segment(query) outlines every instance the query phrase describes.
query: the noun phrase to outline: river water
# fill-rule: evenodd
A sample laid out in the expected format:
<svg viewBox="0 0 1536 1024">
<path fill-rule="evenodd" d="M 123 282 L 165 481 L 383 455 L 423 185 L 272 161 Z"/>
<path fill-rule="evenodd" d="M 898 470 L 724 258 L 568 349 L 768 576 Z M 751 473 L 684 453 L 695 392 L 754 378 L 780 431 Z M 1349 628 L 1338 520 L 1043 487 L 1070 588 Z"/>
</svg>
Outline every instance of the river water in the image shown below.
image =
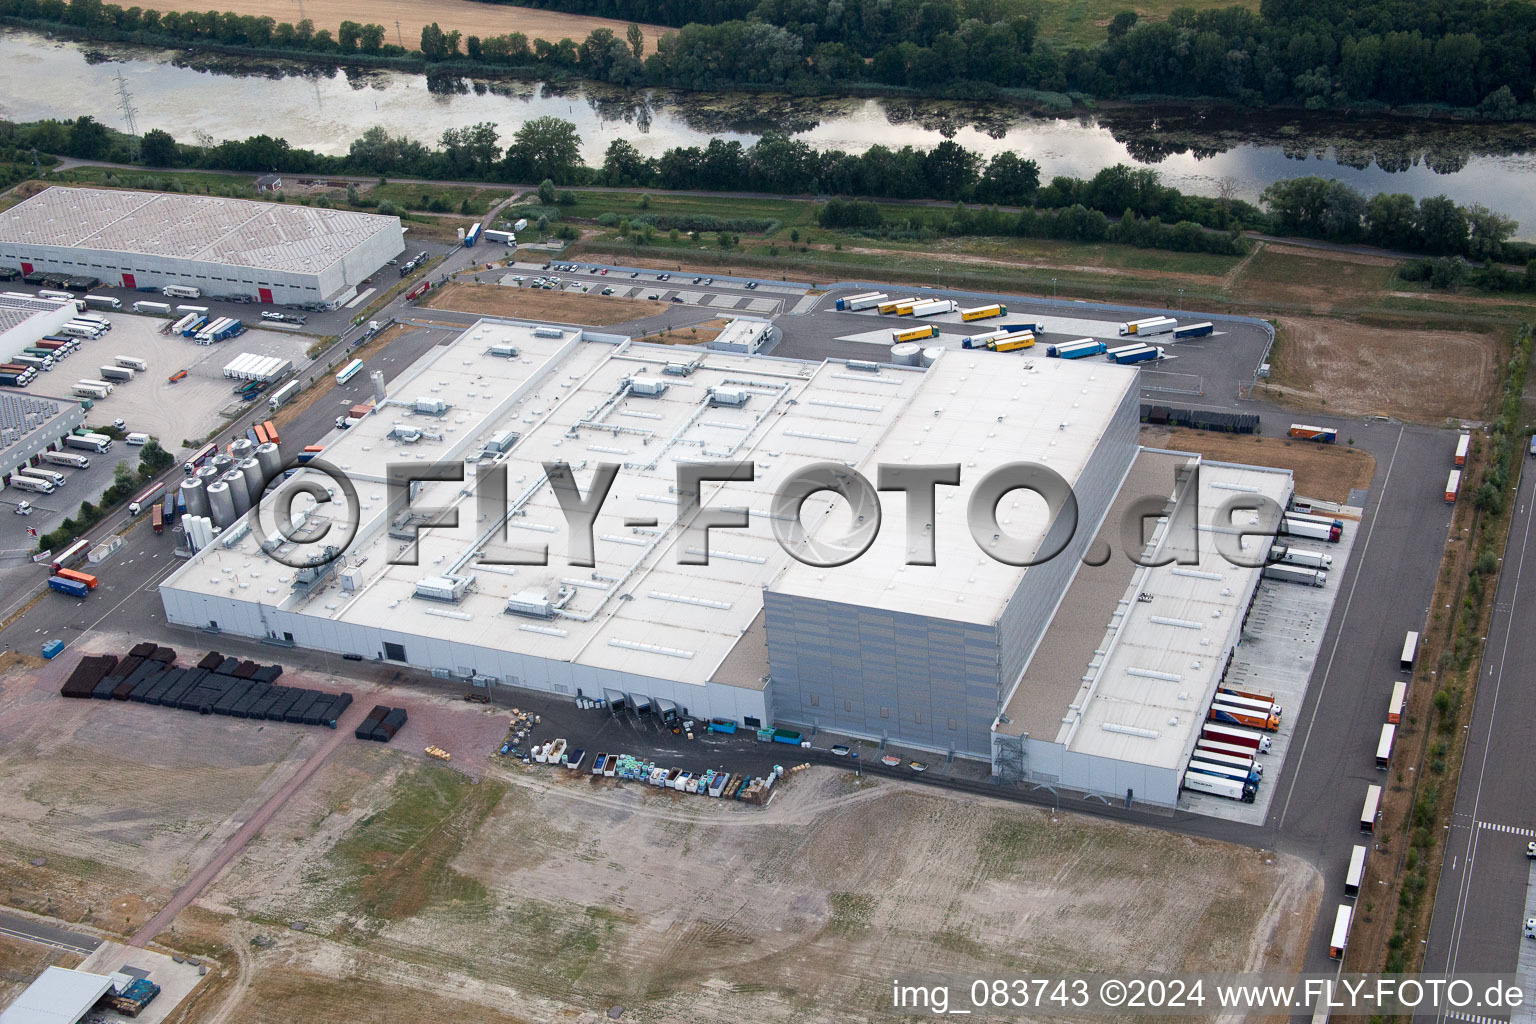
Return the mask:
<svg viewBox="0 0 1536 1024">
<path fill-rule="evenodd" d="M 766 129 L 788 131 L 814 146 L 858 152 L 876 143 L 930 146 L 947 137 L 986 155 L 1009 149 L 1039 162 L 1043 181 L 1057 174 L 1086 176 L 1117 161 L 1155 167 L 1166 183 L 1193 193 L 1256 199 L 1267 183 L 1312 173 L 1344 180 L 1364 192 L 1404 192 L 1419 197 L 1446 194 L 1461 204 L 1482 203 L 1521 221 L 1520 238 L 1536 237 L 1536 128 L 1530 125 L 1454 124 L 1383 118 L 1345 120 L 1301 113 L 1126 109 L 1073 118 L 1039 118 L 1004 104 L 680 94 L 505 80 L 429 79 L 420 75 L 217 59 L 217 65 L 195 65 L 170 52 L 54 41 L 32 33 L 0 31 L 0 117 L 20 121 L 88 115 L 122 128 L 118 73 L 130 90 L 140 132 L 159 127 L 181 140 L 239 138 L 262 132 L 326 154 L 344 154 L 351 139 L 373 124 L 426 143 L 435 143 L 445 128 L 494 121 L 505 143 L 523 120 L 551 114 L 576 123 L 588 164 L 599 165 L 610 140 L 624 137 L 651 156 L 677 145 L 702 145 L 715 136 L 750 143 Z"/>
</svg>

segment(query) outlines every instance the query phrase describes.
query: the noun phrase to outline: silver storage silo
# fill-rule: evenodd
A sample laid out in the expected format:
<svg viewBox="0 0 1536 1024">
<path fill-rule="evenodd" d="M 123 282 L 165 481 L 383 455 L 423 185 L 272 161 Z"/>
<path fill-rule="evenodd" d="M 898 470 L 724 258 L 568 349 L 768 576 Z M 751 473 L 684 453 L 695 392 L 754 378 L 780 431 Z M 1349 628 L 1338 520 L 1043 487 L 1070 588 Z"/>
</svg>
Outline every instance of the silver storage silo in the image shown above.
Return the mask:
<svg viewBox="0 0 1536 1024">
<path fill-rule="evenodd" d="M 283 463 L 278 444 L 267 443 L 256 447 L 255 452 L 255 458 L 260 466 L 264 482 L 269 483 L 282 473 Z"/>
<path fill-rule="evenodd" d="M 920 358 L 920 365 L 927 367 L 933 365 L 943 354 L 945 350 L 942 346 L 934 346 L 923 349 Z"/>
<path fill-rule="evenodd" d="M 230 487 L 222 479 L 207 485 L 206 492 L 210 507 L 210 516 L 216 526 L 223 528 L 228 526 L 236 520 L 237 516 Z"/>
<path fill-rule="evenodd" d="M 258 502 L 265 489 L 265 480 L 262 469 L 257 459 L 252 457 L 241 462 L 238 468 L 244 478 L 249 501 L 252 505 Z"/>
<path fill-rule="evenodd" d="M 180 495 L 186 506 L 186 515 L 197 516 L 206 516 L 210 515 L 210 510 L 205 481 L 201 477 L 186 477 L 181 481 L 180 490 Z"/>
<path fill-rule="evenodd" d="M 904 342 L 893 345 L 890 350 L 890 362 L 897 365 L 913 366 L 918 365 L 922 349 L 920 345 L 910 342 Z"/>
<path fill-rule="evenodd" d="M 237 469 L 233 469 L 221 475 L 220 480 L 228 485 L 235 512 L 237 517 L 242 515 L 250 508 L 250 501 L 244 475 Z"/>
<path fill-rule="evenodd" d="M 206 463 L 196 469 L 194 476 L 204 481 L 205 486 L 213 480 L 217 478 L 219 471 L 212 466 L 211 463 Z"/>
<path fill-rule="evenodd" d="M 254 451 L 254 445 L 249 439 L 240 438 L 231 443 L 229 450 L 229 455 L 237 466 L 243 460 L 252 456 Z"/>
<path fill-rule="evenodd" d="M 234 465 L 234 460 L 227 454 L 221 452 L 213 457 L 210 464 L 217 473 L 221 475 L 230 470 Z"/>
</svg>

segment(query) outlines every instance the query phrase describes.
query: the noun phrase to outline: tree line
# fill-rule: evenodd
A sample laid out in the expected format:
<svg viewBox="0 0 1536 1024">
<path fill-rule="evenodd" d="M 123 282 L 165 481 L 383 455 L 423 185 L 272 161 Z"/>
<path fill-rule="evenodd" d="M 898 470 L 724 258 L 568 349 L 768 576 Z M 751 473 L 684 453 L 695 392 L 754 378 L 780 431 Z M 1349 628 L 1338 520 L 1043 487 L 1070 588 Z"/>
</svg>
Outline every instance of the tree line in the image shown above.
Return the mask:
<svg viewBox="0 0 1536 1024">
<path fill-rule="evenodd" d="M 0 122 L 0 162 L 18 164 L 38 152 L 159 167 L 522 183 L 547 180 L 554 185 L 835 197 L 822 211 L 823 225 L 892 236 L 919 230 L 926 219 L 894 215 L 871 200 L 931 200 L 976 206 L 1024 208 L 1015 220 L 985 220 L 999 211 L 972 210 L 950 219 L 943 231 L 955 234 L 1012 234 L 1086 241 L 1115 241 L 1188 251 L 1239 252 L 1238 233 L 1245 230 L 1369 244 L 1406 252 L 1482 262 L 1523 264 L 1536 255 L 1536 246 L 1511 240 L 1518 223 L 1477 203 L 1463 207 L 1448 198 L 1382 193 L 1368 197 L 1344 183 L 1315 176 L 1282 180 L 1266 188 L 1260 206 L 1235 198 L 1191 195 L 1164 184 L 1154 169 L 1114 165 L 1085 178 L 1057 176 L 1042 185 L 1037 162 L 1007 151 L 987 158 L 948 139 L 930 148 L 873 146 L 861 153 L 817 149 L 781 133 L 769 132 L 751 146 L 715 138 L 703 147 L 675 147 L 649 158 L 626 139 L 612 140 L 599 167 L 585 166 L 576 125 L 553 116 L 525 120 L 503 147 L 499 126 L 491 122 L 445 129 L 435 147 L 372 126 L 351 143 L 345 156 L 326 156 L 265 134 L 206 146 L 180 143 L 162 129 L 149 130 L 137 143 L 85 115 L 73 121 Z"/>
<path fill-rule="evenodd" d="M 179 45 L 209 44 L 349 57 L 568 74 L 627 86 L 654 85 L 693 90 L 751 87 L 812 93 L 880 86 L 954 96 L 983 97 L 1020 89 L 1067 97 L 1217 97 L 1249 105 L 1302 104 L 1313 110 L 1377 104 L 1470 108 L 1493 120 L 1536 116 L 1536 7 L 1521 0 L 1358 0 L 1263 0 L 1258 11 L 1237 7 L 1209 10 L 1175 9 L 1165 21 L 1145 22 L 1129 9 L 1109 20 L 1103 42 L 1089 48 L 1041 39 L 1030 0 L 888 0 L 807 4 L 799 0 L 540 0 L 531 6 L 672 26 L 649 55 L 636 24 L 622 37 L 602 27 L 581 41 L 530 39 L 522 32 L 483 37 L 427 25 L 417 40 L 389 42 L 383 26 L 344 21 L 336 31 L 230 12 L 166 13 L 94 0 L 0 0 L 0 18 L 105 39 Z"/>
</svg>

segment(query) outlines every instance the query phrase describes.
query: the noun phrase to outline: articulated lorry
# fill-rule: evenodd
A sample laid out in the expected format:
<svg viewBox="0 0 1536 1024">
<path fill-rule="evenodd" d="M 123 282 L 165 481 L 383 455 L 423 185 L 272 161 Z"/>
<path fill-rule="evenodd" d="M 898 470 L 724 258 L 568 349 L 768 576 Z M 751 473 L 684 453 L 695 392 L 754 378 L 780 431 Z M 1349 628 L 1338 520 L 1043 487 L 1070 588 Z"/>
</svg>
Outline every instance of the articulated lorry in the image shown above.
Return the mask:
<svg viewBox="0 0 1536 1024">
<path fill-rule="evenodd" d="M 1213 702 L 1208 714 L 1209 720 L 1220 724 L 1253 728 L 1271 732 L 1278 731 L 1280 724 L 1280 716 L 1272 713 L 1265 713 L 1219 701 Z"/>
</svg>

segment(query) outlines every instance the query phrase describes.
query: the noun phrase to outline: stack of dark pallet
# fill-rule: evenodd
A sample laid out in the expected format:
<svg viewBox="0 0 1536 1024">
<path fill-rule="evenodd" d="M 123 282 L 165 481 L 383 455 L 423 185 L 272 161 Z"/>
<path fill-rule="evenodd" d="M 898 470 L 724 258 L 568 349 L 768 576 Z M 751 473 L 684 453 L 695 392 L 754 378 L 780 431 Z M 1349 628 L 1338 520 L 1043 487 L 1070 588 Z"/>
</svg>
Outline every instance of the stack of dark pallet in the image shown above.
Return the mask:
<svg viewBox="0 0 1536 1024">
<path fill-rule="evenodd" d="M 1248 434 L 1257 432 L 1260 423 L 1259 416 L 1255 414 L 1192 409 L 1142 404 L 1141 409 L 1141 421 L 1149 424 L 1174 426 L 1221 432 Z"/>
<path fill-rule="evenodd" d="M 136 645 L 122 661 L 111 655 L 83 658 L 62 689 L 63 696 L 123 700 L 233 717 L 327 726 L 334 729 L 353 696 L 274 684 L 283 671 L 280 665 L 261 665 L 211 652 L 190 669 L 175 667 L 175 651 L 148 643 Z"/>
<path fill-rule="evenodd" d="M 384 705 L 376 705 L 354 732 L 356 738 L 388 743 L 407 721 L 407 711 L 402 708 L 390 708 Z"/>
<path fill-rule="evenodd" d="M 117 655 L 87 656 L 82 658 L 62 687 L 61 692 L 64 697 L 88 699 L 92 697 L 96 686 L 106 677 L 115 671 L 118 660 Z"/>
</svg>

